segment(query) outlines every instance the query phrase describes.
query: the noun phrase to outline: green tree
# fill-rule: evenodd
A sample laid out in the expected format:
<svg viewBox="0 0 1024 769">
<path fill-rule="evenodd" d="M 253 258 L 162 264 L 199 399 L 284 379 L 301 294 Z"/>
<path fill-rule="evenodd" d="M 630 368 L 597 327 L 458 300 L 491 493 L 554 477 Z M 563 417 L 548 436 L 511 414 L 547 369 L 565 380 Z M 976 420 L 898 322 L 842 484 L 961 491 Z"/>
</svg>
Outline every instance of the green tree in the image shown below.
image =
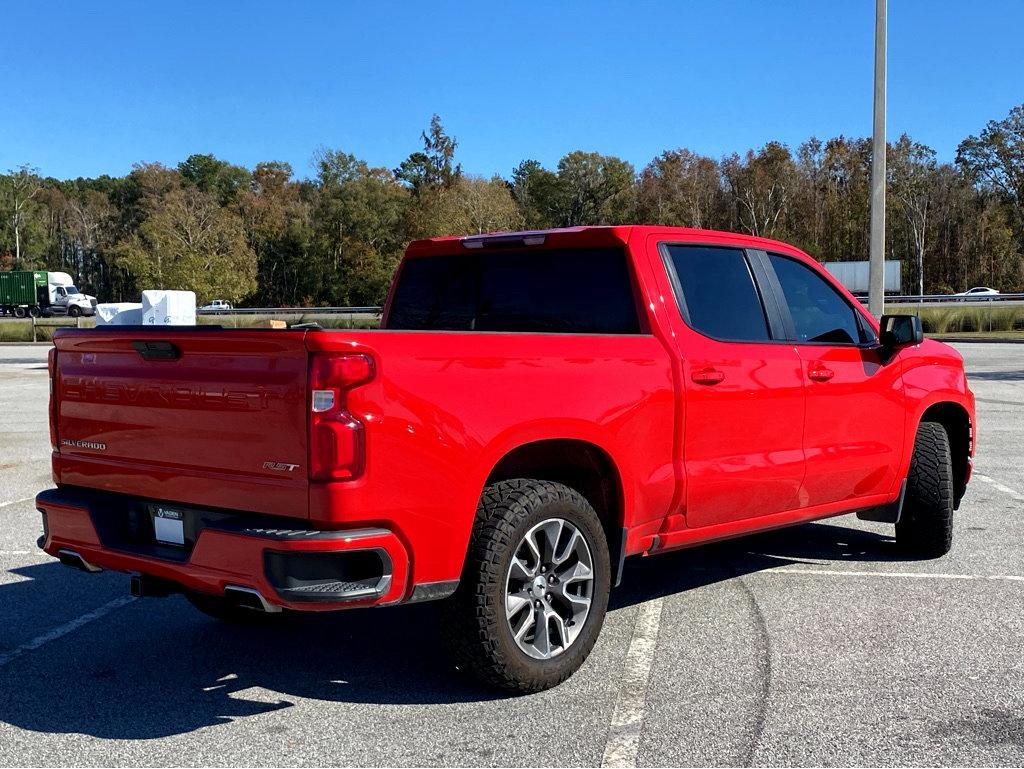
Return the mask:
<svg viewBox="0 0 1024 769">
<path fill-rule="evenodd" d="M 626 223 L 630 220 L 635 206 L 635 172 L 631 164 L 616 157 L 578 151 L 565 155 L 558 163 L 559 200 L 558 225 L 565 226 Z"/>
<path fill-rule="evenodd" d="M 26 229 L 33 220 L 34 200 L 42 188 L 42 181 L 37 170 L 26 164 L 8 172 L 7 176 L 0 176 L 0 194 L 2 201 L 5 225 L 9 227 L 11 251 L 14 257 L 14 265 L 23 266 L 23 246 L 25 242 Z"/>
<path fill-rule="evenodd" d="M 406 241 L 405 230 L 409 220 L 410 192 L 398 182 L 391 172 L 383 168 L 371 168 L 353 155 L 325 149 L 317 156 L 318 184 L 313 211 L 315 236 L 315 273 L 320 281 L 320 289 L 315 295 L 325 302 L 340 302 L 362 305 L 381 303 Z"/>
<path fill-rule="evenodd" d="M 246 241 L 242 220 L 238 215 L 220 206 L 214 197 L 193 187 L 171 189 L 151 205 L 151 210 L 136 232 L 114 248 L 115 262 L 133 277 L 138 288 L 193 290 L 200 304 L 221 297 L 237 303 L 256 289 L 256 256 Z"/>
<path fill-rule="evenodd" d="M 222 206 L 235 202 L 239 193 L 249 185 L 251 176 L 248 170 L 219 159 L 210 154 L 193 154 L 177 166 L 183 180 L 188 184 L 192 184 L 202 191 L 214 195 Z"/>
<path fill-rule="evenodd" d="M 978 136 L 969 136 L 960 143 L 957 150 L 957 163 L 975 183 L 994 190 L 1012 207 L 1019 226 L 1024 224 L 1024 150 L 1024 103 L 1013 108 L 1004 120 L 992 120 Z"/>
<path fill-rule="evenodd" d="M 451 188 L 462 175 L 461 165 L 454 162 L 455 152 L 459 142 L 445 133 L 439 115 L 433 114 L 428 131 L 422 132 L 423 150 L 411 154 L 394 172 L 395 177 L 409 186 L 416 196 Z"/>
<path fill-rule="evenodd" d="M 557 174 L 545 169 L 537 160 L 524 160 L 512 171 L 511 192 L 525 226 L 530 229 L 544 229 L 557 226 L 559 214 L 561 192 Z"/>
</svg>

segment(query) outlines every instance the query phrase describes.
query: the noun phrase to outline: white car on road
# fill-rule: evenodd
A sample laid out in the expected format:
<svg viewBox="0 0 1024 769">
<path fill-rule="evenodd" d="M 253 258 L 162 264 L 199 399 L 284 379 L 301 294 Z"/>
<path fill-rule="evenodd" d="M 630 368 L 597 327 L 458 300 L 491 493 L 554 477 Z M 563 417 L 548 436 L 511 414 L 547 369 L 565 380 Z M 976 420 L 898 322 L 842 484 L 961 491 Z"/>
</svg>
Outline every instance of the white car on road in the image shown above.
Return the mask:
<svg viewBox="0 0 1024 769">
<path fill-rule="evenodd" d="M 1001 294 L 999 291 L 988 287 L 975 287 L 958 293 L 953 296 L 962 297 L 961 301 L 976 299 L 990 299 Z"/>
</svg>

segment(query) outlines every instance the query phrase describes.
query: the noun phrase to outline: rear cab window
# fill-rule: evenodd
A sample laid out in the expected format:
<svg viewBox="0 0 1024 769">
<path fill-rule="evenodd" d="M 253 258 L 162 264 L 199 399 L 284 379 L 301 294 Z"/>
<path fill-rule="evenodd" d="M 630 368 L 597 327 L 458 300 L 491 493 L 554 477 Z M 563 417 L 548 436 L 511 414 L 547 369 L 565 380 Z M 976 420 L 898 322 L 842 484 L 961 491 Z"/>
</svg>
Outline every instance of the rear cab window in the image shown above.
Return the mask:
<svg viewBox="0 0 1024 769">
<path fill-rule="evenodd" d="M 641 330 L 631 271 L 623 248 L 501 250 L 406 258 L 399 273 L 385 328 L 403 330 L 608 334 L 640 334 Z"/>
</svg>

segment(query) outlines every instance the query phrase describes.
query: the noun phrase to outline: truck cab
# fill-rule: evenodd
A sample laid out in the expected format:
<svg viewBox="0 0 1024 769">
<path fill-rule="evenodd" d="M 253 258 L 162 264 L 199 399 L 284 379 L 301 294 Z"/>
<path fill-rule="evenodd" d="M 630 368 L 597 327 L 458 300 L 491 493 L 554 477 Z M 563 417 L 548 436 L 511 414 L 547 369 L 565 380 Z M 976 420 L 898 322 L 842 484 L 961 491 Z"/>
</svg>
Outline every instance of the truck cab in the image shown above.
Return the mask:
<svg viewBox="0 0 1024 769">
<path fill-rule="evenodd" d="M 94 315 L 97 302 L 96 297 L 82 293 L 74 284 L 72 277 L 66 272 L 47 272 L 48 306 L 43 308 L 43 314 L 62 315 L 73 317 Z"/>
</svg>

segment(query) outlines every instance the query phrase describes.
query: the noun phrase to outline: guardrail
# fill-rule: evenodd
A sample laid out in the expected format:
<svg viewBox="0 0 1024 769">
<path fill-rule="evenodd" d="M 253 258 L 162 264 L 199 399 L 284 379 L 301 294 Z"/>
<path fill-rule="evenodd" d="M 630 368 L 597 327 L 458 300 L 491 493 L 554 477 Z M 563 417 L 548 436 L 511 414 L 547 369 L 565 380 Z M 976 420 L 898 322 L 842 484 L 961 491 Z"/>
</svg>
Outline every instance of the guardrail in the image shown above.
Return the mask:
<svg viewBox="0 0 1024 769">
<path fill-rule="evenodd" d="M 58 327 L 70 327 L 81 328 L 83 317 L 79 316 L 72 318 L 65 316 L 60 317 L 42 318 L 30 317 L 32 332 L 32 343 L 39 341 L 38 332 L 38 328 L 43 327 L 55 328 Z"/>
<path fill-rule="evenodd" d="M 1019 302 L 1024 300 L 1024 293 L 1006 293 L 994 295 L 887 295 L 884 301 L 888 304 L 931 304 L 960 303 L 964 302 L 971 303 L 993 303 L 1014 301 Z M 868 297 L 864 296 L 856 297 L 864 304 L 868 304 Z"/>
<path fill-rule="evenodd" d="M 379 315 L 383 309 L 378 306 L 368 306 L 366 307 L 295 307 L 273 308 L 242 308 L 222 309 L 218 308 L 204 309 L 197 309 L 197 314 L 202 315 L 310 315 L 322 314 L 326 315 L 335 314 L 349 315 L 368 314 Z"/>
</svg>

